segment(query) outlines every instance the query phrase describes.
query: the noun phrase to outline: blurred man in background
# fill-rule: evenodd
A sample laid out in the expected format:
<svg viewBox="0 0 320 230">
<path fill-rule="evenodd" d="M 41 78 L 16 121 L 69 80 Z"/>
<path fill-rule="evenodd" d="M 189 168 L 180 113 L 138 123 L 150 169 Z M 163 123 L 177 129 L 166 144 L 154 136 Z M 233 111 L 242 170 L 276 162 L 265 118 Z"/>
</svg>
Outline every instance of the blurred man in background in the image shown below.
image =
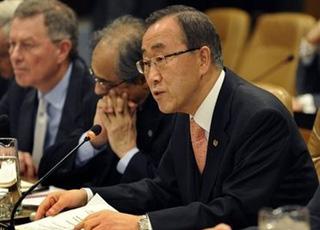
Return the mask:
<svg viewBox="0 0 320 230">
<path fill-rule="evenodd" d="M 21 0 L 6 0 L 1 2 L 0 3 L 0 99 L 1 99 L 8 89 L 13 77 L 13 70 L 10 62 L 9 53 L 9 44 L 8 39 L 11 19 L 16 8 L 21 2 Z"/>
<path fill-rule="evenodd" d="M 56 152 L 56 147 L 79 139 L 80 135 L 91 126 L 96 104 L 96 98 L 92 90 L 94 83 L 85 64 L 77 55 L 77 20 L 75 14 L 70 8 L 56 0 L 25 0 L 18 6 L 13 17 L 9 37 L 9 51 L 11 63 L 14 71 L 15 80 L 0 104 L 0 114 L 7 114 L 9 118 L 11 135 L 18 139 L 20 167 L 22 176 L 28 179 L 36 179 L 40 167 L 55 159 L 61 159 L 70 149 L 64 149 L 60 152 Z"/>
</svg>

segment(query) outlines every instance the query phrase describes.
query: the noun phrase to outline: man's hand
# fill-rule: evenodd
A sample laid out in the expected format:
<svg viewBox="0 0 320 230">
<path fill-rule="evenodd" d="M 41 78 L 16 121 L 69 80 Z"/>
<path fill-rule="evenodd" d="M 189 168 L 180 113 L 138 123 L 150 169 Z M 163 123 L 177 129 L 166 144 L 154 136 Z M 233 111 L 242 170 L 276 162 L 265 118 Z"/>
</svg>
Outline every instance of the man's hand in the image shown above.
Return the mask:
<svg viewBox="0 0 320 230">
<path fill-rule="evenodd" d="M 91 144 L 96 148 L 99 148 L 104 145 L 107 144 L 108 140 L 107 132 L 102 121 L 103 116 L 104 117 L 107 110 L 107 107 L 106 100 L 102 98 L 102 99 L 99 100 L 97 104 L 96 111 L 94 119 L 94 125 L 98 124 L 100 125 L 102 129 L 100 134 L 92 140 L 90 140 Z"/>
<path fill-rule="evenodd" d="M 36 180 L 37 176 L 37 169 L 33 163 L 32 157 L 30 153 L 28 152 L 24 152 L 20 151 L 18 152 L 19 156 L 20 174 L 22 177 L 29 181 L 33 181 Z"/>
<path fill-rule="evenodd" d="M 232 230 L 230 226 L 225 224 L 218 224 L 220 225 L 216 225 L 216 226 L 212 228 L 207 228 L 203 230 Z"/>
<path fill-rule="evenodd" d="M 101 211 L 90 215 L 74 228 L 76 230 L 82 230 L 80 229 L 89 230 L 98 230 L 119 229 L 133 230 L 137 230 L 138 228 L 138 222 L 140 218 L 141 217 L 137 216 L 121 213 L 110 211 Z"/>
<path fill-rule="evenodd" d="M 57 214 L 66 208 L 76 208 L 85 205 L 87 202 L 87 194 L 85 190 L 81 189 L 79 190 L 59 191 L 51 193 L 50 193 L 40 205 L 37 210 L 36 214 L 35 219 L 40 219 L 46 216 L 52 216 Z"/>
<path fill-rule="evenodd" d="M 104 126 L 107 130 L 109 143 L 113 151 L 121 158 L 130 150 L 136 146 L 137 131 L 136 130 L 136 111 L 132 111 L 133 106 L 128 102 L 128 97 L 127 93 L 122 94 L 121 97 L 116 95 L 112 89 L 108 96 L 103 97 L 106 101 L 107 107 L 105 115 L 102 119 Z"/>
</svg>

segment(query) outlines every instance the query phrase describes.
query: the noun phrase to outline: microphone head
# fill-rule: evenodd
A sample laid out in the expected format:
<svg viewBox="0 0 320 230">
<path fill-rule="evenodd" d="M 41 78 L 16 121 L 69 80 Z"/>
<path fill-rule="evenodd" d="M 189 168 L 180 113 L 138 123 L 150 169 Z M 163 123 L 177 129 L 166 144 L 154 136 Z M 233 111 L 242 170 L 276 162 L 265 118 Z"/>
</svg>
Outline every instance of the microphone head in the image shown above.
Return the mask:
<svg viewBox="0 0 320 230">
<path fill-rule="evenodd" d="M 292 62 L 290 61 L 294 60 L 294 56 L 295 55 L 291 54 L 289 56 L 288 54 L 286 61 L 288 62 Z"/>
<path fill-rule="evenodd" d="M 98 124 L 97 124 L 93 126 L 90 130 L 97 136 L 101 133 L 102 129 L 102 127 Z"/>
<path fill-rule="evenodd" d="M 99 125 L 97 124 L 92 127 L 91 128 L 87 133 L 85 139 L 85 141 L 88 141 L 93 139 L 101 133 L 102 129 L 103 128 Z"/>
</svg>

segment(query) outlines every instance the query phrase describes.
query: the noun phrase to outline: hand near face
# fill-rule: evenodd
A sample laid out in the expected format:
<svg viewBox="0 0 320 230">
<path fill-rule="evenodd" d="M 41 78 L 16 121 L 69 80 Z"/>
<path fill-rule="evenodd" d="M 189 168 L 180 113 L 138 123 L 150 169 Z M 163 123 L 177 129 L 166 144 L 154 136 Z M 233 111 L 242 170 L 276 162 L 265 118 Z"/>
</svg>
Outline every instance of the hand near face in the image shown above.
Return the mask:
<svg viewBox="0 0 320 230">
<path fill-rule="evenodd" d="M 24 178 L 29 181 L 32 181 L 37 179 L 37 169 L 33 162 L 31 154 L 28 152 L 24 152 L 20 151 L 18 152 L 19 156 L 20 171 L 20 175 Z"/>
<path fill-rule="evenodd" d="M 82 230 L 80 229 L 89 230 L 97 230 L 116 229 L 137 230 L 138 228 L 138 222 L 140 218 L 139 216 L 129 215 L 130 214 L 119 213 L 111 211 L 101 211 L 90 215 L 86 218 L 78 225 L 73 229 L 78 230 Z"/>
<path fill-rule="evenodd" d="M 131 109 L 135 107 L 129 104 L 128 99 L 128 95 L 125 93 L 120 96 L 116 95 L 114 91 L 111 90 L 108 96 L 106 96 L 102 99 L 106 100 L 107 105 L 107 109 L 104 117 L 103 118 L 103 124 L 107 131 L 108 135 L 108 139 L 111 147 L 114 152 L 121 158 L 132 148 L 136 147 L 136 140 L 137 136 L 136 125 L 136 111 Z"/>
<path fill-rule="evenodd" d="M 94 119 L 94 125 L 98 124 L 100 125 L 102 129 L 100 134 L 92 140 L 90 141 L 92 145 L 96 148 L 98 148 L 107 143 L 108 141 L 107 131 L 106 130 L 103 123 L 103 117 L 105 117 L 105 114 L 107 110 L 107 107 L 106 100 L 102 99 L 100 99 L 97 104 L 96 111 Z"/>
<path fill-rule="evenodd" d="M 38 208 L 37 211 L 35 218 L 37 220 L 42 218 L 46 216 L 52 216 L 57 214 L 66 208 L 76 208 L 85 205 L 87 202 L 87 194 L 85 190 L 81 189 L 79 190 L 59 191 L 51 193 L 44 199 Z"/>
</svg>

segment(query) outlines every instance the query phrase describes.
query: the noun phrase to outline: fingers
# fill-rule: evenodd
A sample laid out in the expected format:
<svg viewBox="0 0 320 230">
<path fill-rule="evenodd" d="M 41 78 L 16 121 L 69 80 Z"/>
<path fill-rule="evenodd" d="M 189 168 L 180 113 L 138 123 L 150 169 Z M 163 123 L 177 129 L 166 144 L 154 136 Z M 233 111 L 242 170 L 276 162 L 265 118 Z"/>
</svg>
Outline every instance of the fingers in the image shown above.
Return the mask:
<svg viewBox="0 0 320 230">
<path fill-rule="evenodd" d="M 46 214 L 51 207 L 56 203 L 57 199 L 54 195 L 48 195 L 45 199 L 40 205 L 37 210 L 35 217 L 36 220 L 40 219 L 46 216 Z"/>
<path fill-rule="evenodd" d="M 98 217 L 99 214 L 97 213 L 93 213 L 95 214 L 92 214 L 88 216 L 80 223 L 74 227 L 74 230 L 78 230 L 85 229 L 85 230 L 89 229 L 93 229 L 99 225 L 99 221 L 97 217 Z"/>
<path fill-rule="evenodd" d="M 36 178 L 37 172 L 37 171 L 33 163 L 32 157 L 30 153 L 26 152 L 19 152 L 19 159 L 20 171 L 21 175 L 27 178 L 27 179 L 31 179 L 31 180 Z"/>
</svg>

